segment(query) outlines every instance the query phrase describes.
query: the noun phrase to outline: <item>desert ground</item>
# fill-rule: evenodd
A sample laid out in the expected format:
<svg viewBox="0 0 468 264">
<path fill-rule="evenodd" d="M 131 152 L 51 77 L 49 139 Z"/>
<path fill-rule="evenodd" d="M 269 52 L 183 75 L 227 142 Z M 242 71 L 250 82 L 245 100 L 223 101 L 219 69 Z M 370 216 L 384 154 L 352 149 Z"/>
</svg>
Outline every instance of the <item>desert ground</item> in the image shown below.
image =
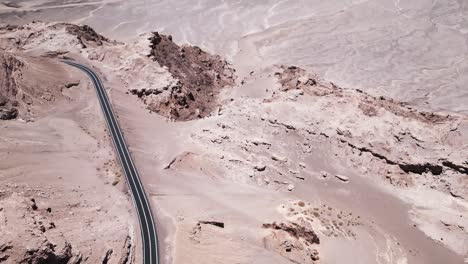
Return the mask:
<svg viewBox="0 0 468 264">
<path fill-rule="evenodd" d="M 102 78 L 149 197 L 156 220 L 162 263 L 422 263 L 468 263 L 468 94 L 467 63 L 468 4 L 462 1 L 258 1 L 4 1 L 0 3 L 0 118 L 0 220 L 0 263 L 141 263 L 141 241 L 137 217 L 110 140 L 92 84 L 83 73 L 60 62 L 64 58 L 91 66 Z"/>
</svg>

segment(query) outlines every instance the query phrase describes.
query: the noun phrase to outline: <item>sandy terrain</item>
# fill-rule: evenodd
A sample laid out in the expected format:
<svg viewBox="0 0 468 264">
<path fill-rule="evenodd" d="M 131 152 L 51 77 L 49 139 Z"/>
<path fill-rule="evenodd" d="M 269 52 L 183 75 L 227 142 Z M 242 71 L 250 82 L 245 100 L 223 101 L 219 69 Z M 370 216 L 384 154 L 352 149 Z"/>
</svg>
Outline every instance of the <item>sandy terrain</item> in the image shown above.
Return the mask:
<svg viewBox="0 0 468 264">
<path fill-rule="evenodd" d="M 468 122 L 464 84 L 465 42 L 459 40 L 466 30 L 463 21 L 464 4 L 420 1 L 411 5 L 373 1 L 344 4 L 339 1 L 313 4 L 298 1 L 257 4 L 243 1 L 227 3 L 197 2 L 68 2 L 65 7 L 59 3 L 32 1 L 1 9 L 1 21 L 14 22 L 38 19 L 65 20 L 58 10 L 73 13 L 66 20 L 91 24 L 106 37 L 99 36 L 92 29 L 65 24 L 32 23 L 19 28 L 3 29 L 0 39 L 1 49 L 18 56 L 48 56 L 52 65 L 55 57 L 71 57 L 96 68 L 102 75 L 156 214 L 164 263 L 466 263 L 468 259 L 468 179 Z M 87 169 L 73 171 L 87 177 L 70 174 L 59 180 L 47 181 L 60 186 L 77 181 L 88 198 L 79 211 L 103 219 L 98 231 L 112 233 L 113 245 L 94 253 L 86 263 L 102 258 L 110 247 L 118 257 L 124 251 L 127 236 L 137 240 L 127 198 L 112 183 L 116 175 L 101 175 L 105 163 L 112 159 L 109 142 L 105 139 L 103 122 L 95 122 L 100 112 L 87 81 L 81 79 L 78 86 L 88 92 L 69 95 L 76 103 L 61 105 L 59 100 L 50 104 L 62 114 L 45 112 L 26 124 L 13 120 L 0 123 L 32 127 L 26 135 L 18 134 L 13 138 L 46 137 L 43 142 L 64 142 L 42 158 L 59 157 L 64 160 L 56 171 L 60 174 L 71 166 Z M 22 201 L 25 206 L 31 203 L 27 188 L 22 199 L 16 199 L 17 192 L 7 190 L 5 201 Z M 62 233 L 76 244 L 88 245 L 95 243 L 73 233 L 74 229 Z M 24 149 L 8 162 L 38 158 Z M 170 34 L 161 38 L 165 47 L 156 47 L 154 29 Z M 181 51 L 186 41 L 208 50 L 211 55 L 187 45 L 189 52 Z M 102 205 L 102 216 L 88 211 L 98 204 Z M 114 197 L 109 204 L 101 204 L 103 194 Z M 34 181 L 23 172 L 24 185 Z M 82 126 L 94 136 L 73 129 Z M 197 79 L 199 75 L 206 76 L 207 82 Z M 43 133 L 46 128 L 60 132 Z M 26 19 L 17 16 L 23 9 Z M 423 53 L 420 43 L 428 43 Z M 19 109 L 19 119 L 25 110 Z"/>
<path fill-rule="evenodd" d="M 6 106 L 18 109 L 16 119 L 4 120 L 0 122 L 0 222 L 0 263 L 99 263 L 105 260 L 109 263 L 128 263 L 135 258 L 133 251 L 136 243 L 134 219 L 130 212 L 131 205 L 128 198 L 122 191 L 125 187 L 105 131 L 105 127 L 93 89 L 81 73 L 71 69 L 58 61 L 42 57 L 31 57 L 25 53 L 0 53 L 3 60 L 0 70 L 3 76 L 0 96 L 7 100 Z"/>
</svg>

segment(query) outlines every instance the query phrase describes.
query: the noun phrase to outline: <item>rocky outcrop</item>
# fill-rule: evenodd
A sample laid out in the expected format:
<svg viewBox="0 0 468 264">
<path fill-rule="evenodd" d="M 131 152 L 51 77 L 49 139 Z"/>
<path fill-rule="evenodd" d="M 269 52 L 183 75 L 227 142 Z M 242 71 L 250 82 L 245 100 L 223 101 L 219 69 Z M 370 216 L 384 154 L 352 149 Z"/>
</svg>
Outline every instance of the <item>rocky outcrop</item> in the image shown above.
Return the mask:
<svg viewBox="0 0 468 264">
<path fill-rule="evenodd" d="M 10 244 L 12 243 L 3 243 L 5 244 L 0 244 L 0 263 L 9 259 L 10 258 L 9 251 L 9 250 L 13 248 L 14 247 Z"/>
<path fill-rule="evenodd" d="M 18 263 L 23 264 L 72 264 L 68 261 L 73 257 L 72 250 L 72 246 L 67 242 L 64 247 L 59 251 L 56 250 L 56 246 L 48 241 L 46 241 L 40 246 L 36 248 L 32 248 L 27 250 L 25 254 L 23 259 Z M 74 263 L 79 263 L 78 261 Z"/>
<path fill-rule="evenodd" d="M 154 32 L 150 38 L 150 45 L 151 51 L 148 56 L 159 63 L 162 66 L 166 67 L 173 77 L 178 80 L 169 86 L 159 89 L 132 90 L 131 93 L 146 101 L 148 109 L 175 120 L 182 121 L 205 117 L 209 115 L 218 105 L 216 97 L 223 87 L 234 85 L 234 70 L 230 68 L 226 61 L 218 56 L 209 54 L 200 49 L 199 47 L 187 45 L 180 46 L 173 42 L 171 36 L 167 36 Z M 150 94 L 156 96 L 149 100 L 145 100 Z"/>
<path fill-rule="evenodd" d="M 267 249 L 273 250 L 294 263 L 316 263 L 315 261 L 319 260 L 319 254 L 315 246 L 320 244 L 320 240 L 314 231 L 301 225 L 294 223 L 282 223 L 278 224 L 274 222 L 270 224 L 263 224 L 263 228 L 271 230 L 271 234 L 264 239 L 264 244 Z"/>
<path fill-rule="evenodd" d="M 280 66 L 275 75 L 280 85 L 279 91 L 275 91 L 272 98 L 265 99 L 267 103 L 290 98 L 290 94 L 303 94 L 304 99 L 313 102 L 315 111 L 319 117 L 308 117 L 311 121 L 305 120 L 308 125 L 296 127 L 305 137 L 323 135 L 325 140 L 337 146 L 334 151 L 349 151 L 345 156 L 356 153 L 351 159 L 355 166 L 373 174 L 384 174 L 391 184 L 405 186 L 415 183 L 429 186 L 449 193 L 451 184 L 457 182 L 464 175 L 468 174 L 468 166 L 463 165 L 463 146 L 466 141 L 466 117 L 455 113 L 428 112 L 419 110 L 404 103 L 389 98 L 372 96 L 358 89 L 344 89 L 330 82 L 326 82 L 298 67 L 292 66 Z M 431 177 L 434 181 L 429 185 L 425 181 L 425 177 Z M 304 128 L 311 124 L 312 128 Z M 281 122 L 276 120 L 275 124 Z"/>
<path fill-rule="evenodd" d="M 122 254 L 118 262 L 118 264 L 123 264 L 132 263 L 131 260 L 132 242 L 132 240 L 130 236 L 127 236 L 125 240 L 123 249 L 122 250 Z"/>
<path fill-rule="evenodd" d="M 8 107 L 2 106 L 0 104 L 0 120 L 8 120 L 16 118 L 18 114 L 18 110 L 16 108 L 12 107 Z"/>
<path fill-rule="evenodd" d="M 199 221 L 200 224 L 205 224 L 212 225 L 217 227 L 224 228 L 225 225 L 224 222 L 216 221 Z"/>
<path fill-rule="evenodd" d="M 80 26 L 78 25 L 70 24 L 66 24 L 65 28 L 68 33 L 73 35 L 76 36 L 82 46 L 82 48 L 86 48 L 89 46 L 102 46 L 104 42 L 108 42 L 108 39 L 96 33 L 93 28 L 92 28 L 87 25 Z"/>
<path fill-rule="evenodd" d="M 295 223 L 291 223 L 287 224 L 283 223 L 278 224 L 274 222 L 270 224 L 267 223 L 262 225 L 263 228 L 268 228 L 276 230 L 281 230 L 286 232 L 295 238 L 299 239 L 300 238 L 304 239 L 307 242 L 311 244 L 320 244 L 320 240 L 319 238 L 313 230 L 306 228 Z"/>
<path fill-rule="evenodd" d="M 341 181 L 344 182 L 349 182 L 349 177 L 339 174 L 336 174 L 335 177 Z"/>
<path fill-rule="evenodd" d="M 85 201 L 73 202 L 73 199 L 63 199 L 64 193 L 50 192 L 51 187 L 43 188 L 7 183 L 0 190 L 0 234 L 0 263 L 13 263 L 36 264 L 58 264 L 101 263 L 107 259 L 108 263 L 128 264 L 133 262 L 133 245 L 130 231 L 125 232 L 126 225 L 108 218 L 108 222 L 104 224 L 100 223 L 99 227 L 89 226 L 85 227 L 89 232 L 82 233 L 73 226 L 84 218 L 91 221 L 107 214 L 98 200 L 91 205 Z M 80 196 L 78 189 L 72 189 L 68 194 Z M 119 235 L 120 229 L 124 230 Z M 108 227 L 113 229 L 108 231 Z M 103 243 L 98 242 L 102 239 Z"/>
<path fill-rule="evenodd" d="M 373 150 L 366 147 L 359 147 L 342 139 L 340 141 L 348 144 L 352 148 L 356 149 L 362 152 L 366 152 L 377 158 L 382 160 L 386 163 L 390 165 L 397 165 L 403 171 L 407 173 L 412 172 L 410 173 L 422 174 L 428 172 L 432 173 L 434 175 L 440 175 L 444 168 L 440 165 L 427 162 L 423 163 L 413 163 L 394 161 L 383 155 Z M 445 160 L 444 165 L 450 168 L 456 169 L 456 166 L 448 166 L 448 164 L 453 164 Z"/>
<path fill-rule="evenodd" d="M 442 166 L 429 163 L 424 163 L 422 164 L 399 164 L 398 166 L 405 172 L 410 172 L 418 174 L 422 174 L 426 172 L 430 172 L 434 175 L 439 175 L 441 174 L 443 169 Z"/>
<path fill-rule="evenodd" d="M 447 160 L 443 160 L 442 163 L 445 166 L 461 173 L 468 175 L 468 167 L 468 161 L 464 162 L 467 164 L 467 166 L 459 165 L 456 164 L 452 162 Z"/>
<path fill-rule="evenodd" d="M 355 91 L 360 98 L 360 101 L 358 107 L 366 116 L 373 117 L 381 115 L 385 110 L 397 116 L 418 120 L 427 123 L 437 124 L 455 120 L 454 116 L 440 114 L 431 112 L 419 111 L 410 107 L 405 103 L 396 101 L 390 98 L 382 97 L 384 96 L 376 97 L 372 96 L 358 89 L 347 89 Z M 276 72 L 275 75 L 278 79 L 283 91 L 299 89 L 301 90 L 306 89 L 312 94 L 316 96 L 324 96 L 333 94 L 338 97 L 344 96 L 343 92 L 343 88 L 337 86 L 333 83 L 322 82 L 316 75 L 308 73 L 302 68 L 294 66 L 280 66 L 281 71 Z"/>
<path fill-rule="evenodd" d="M 17 80 L 16 79 L 21 68 L 25 64 L 14 56 L 8 53 L 4 53 L 0 52 L 0 115 L 0 119 L 3 120 L 13 119 L 17 117 L 18 113 L 18 109 L 16 107 L 18 106 L 18 102 L 16 99 L 18 92 Z"/>
<path fill-rule="evenodd" d="M 42 58 L 34 57 L 21 53 L 13 53 L 0 51 L 0 120 L 13 119 L 19 117 L 25 120 L 30 120 L 46 112 L 51 109 L 51 105 L 58 100 L 64 98 L 62 92 L 69 84 L 76 85 L 80 84 L 75 80 L 71 82 L 64 77 L 61 66 L 54 60 L 47 58 Z"/>
<path fill-rule="evenodd" d="M 113 251 L 114 250 L 110 249 L 108 250 L 107 250 L 103 258 L 102 263 L 103 264 L 107 264 L 111 258 Z"/>
</svg>

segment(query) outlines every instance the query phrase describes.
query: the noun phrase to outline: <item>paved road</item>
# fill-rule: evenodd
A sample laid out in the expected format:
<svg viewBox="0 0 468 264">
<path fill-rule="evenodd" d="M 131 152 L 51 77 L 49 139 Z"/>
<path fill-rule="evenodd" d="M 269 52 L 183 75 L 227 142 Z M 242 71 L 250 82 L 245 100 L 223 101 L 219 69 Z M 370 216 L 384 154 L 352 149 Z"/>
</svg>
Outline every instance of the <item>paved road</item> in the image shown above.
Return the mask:
<svg viewBox="0 0 468 264">
<path fill-rule="evenodd" d="M 86 73 L 90 78 L 95 86 L 97 95 L 105 118 L 110 135 L 112 139 L 122 167 L 133 198 L 134 204 L 137 211 L 139 220 L 143 246 L 143 264 L 159 264 L 159 259 L 157 237 L 155 226 L 149 203 L 146 196 L 137 171 L 128 150 L 126 143 L 114 114 L 106 92 L 102 83 L 97 74 L 87 67 L 77 63 L 69 61 L 63 61 L 64 63 L 78 68 Z"/>
</svg>

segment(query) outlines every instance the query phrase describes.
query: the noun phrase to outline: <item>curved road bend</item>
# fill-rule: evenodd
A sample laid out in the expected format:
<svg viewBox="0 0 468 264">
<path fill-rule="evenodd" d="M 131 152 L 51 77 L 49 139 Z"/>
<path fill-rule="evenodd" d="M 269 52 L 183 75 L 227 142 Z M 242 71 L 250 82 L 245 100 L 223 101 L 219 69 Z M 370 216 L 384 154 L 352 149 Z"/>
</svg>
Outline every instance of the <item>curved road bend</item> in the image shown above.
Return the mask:
<svg viewBox="0 0 468 264">
<path fill-rule="evenodd" d="M 159 264 L 159 259 L 157 237 L 155 226 L 149 203 L 142 185 L 140 179 L 117 121 L 115 117 L 106 92 L 102 83 L 98 75 L 89 68 L 83 65 L 69 61 L 62 62 L 80 69 L 88 75 L 94 84 L 96 91 L 109 131 L 111 137 L 118 157 L 123 170 L 134 201 L 134 205 L 138 214 L 142 239 L 143 249 L 143 264 Z"/>
</svg>

